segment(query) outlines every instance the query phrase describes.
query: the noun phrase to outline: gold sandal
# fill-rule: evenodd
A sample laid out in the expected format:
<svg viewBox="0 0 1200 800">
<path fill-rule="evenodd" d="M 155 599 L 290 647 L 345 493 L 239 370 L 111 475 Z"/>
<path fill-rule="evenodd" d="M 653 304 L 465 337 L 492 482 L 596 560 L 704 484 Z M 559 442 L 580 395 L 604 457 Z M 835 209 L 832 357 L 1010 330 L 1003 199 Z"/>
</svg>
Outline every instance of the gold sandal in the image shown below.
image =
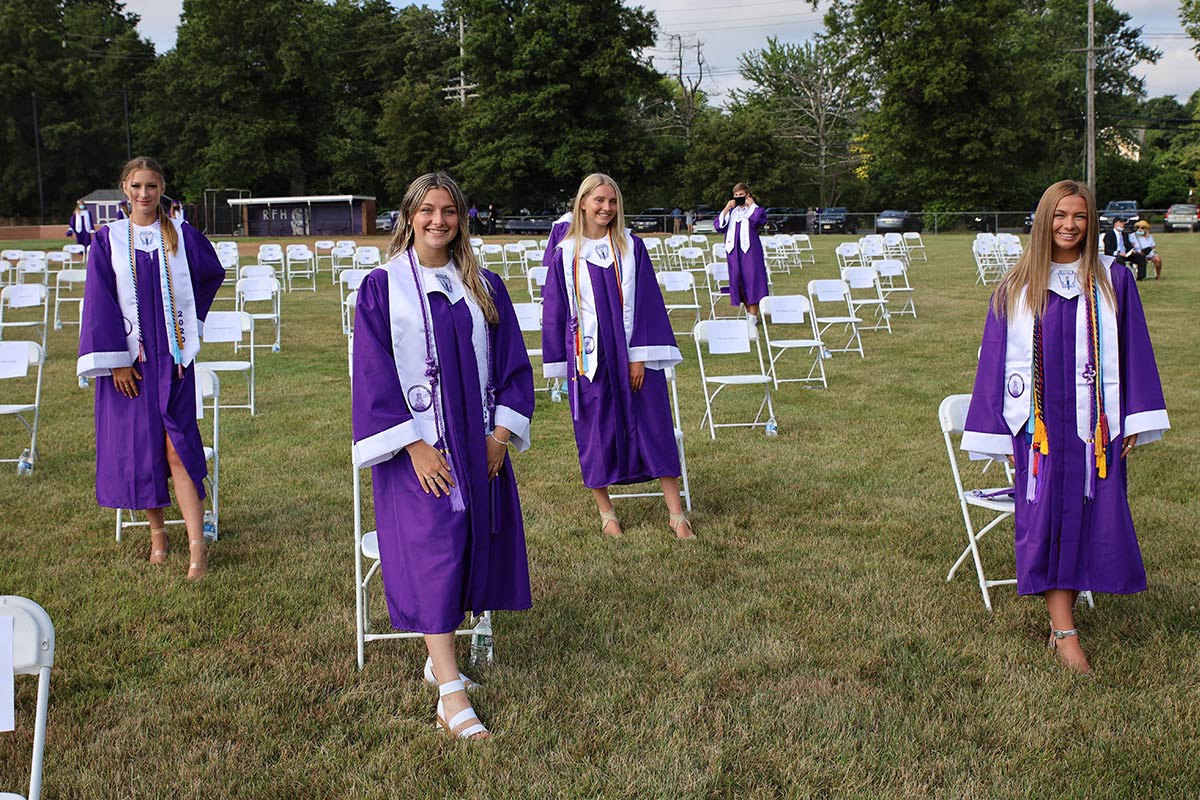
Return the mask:
<svg viewBox="0 0 1200 800">
<path fill-rule="evenodd" d="M 607 536 L 616 538 L 621 536 L 620 528 L 620 524 L 617 516 L 615 510 L 599 511 L 602 522 L 601 531 Z M 608 530 L 609 523 L 615 523 L 617 526 L 617 532 L 611 534 Z"/>
<path fill-rule="evenodd" d="M 187 577 L 189 580 L 198 581 L 202 579 L 206 576 L 208 567 L 208 557 L 207 544 L 203 538 L 193 540 L 189 540 L 189 546 L 190 562 Z M 196 554 L 196 547 L 201 548 L 199 558 Z"/>
<path fill-rule="evenodd" d="M 150 532 L 152 549 L 149 559 L 149 563 L 155 565 L 161 565 L 165 563 L 170 548 L 167 530 L 164 526 L 163 528 L 152 528 Z M 158 540 L 161 536 L 161 542 Z"/>
<path fill-rule="evenodd" d="M 671 514 L 669 520 L 669 528 L 675 534 L 677 539 L 684 540 L 688 540 L 697 538 L 685 513 L 678 514 Z M 686 524 L 688 534 L 683 536 L 680 532 L 680 528 Z"/>
</svg>

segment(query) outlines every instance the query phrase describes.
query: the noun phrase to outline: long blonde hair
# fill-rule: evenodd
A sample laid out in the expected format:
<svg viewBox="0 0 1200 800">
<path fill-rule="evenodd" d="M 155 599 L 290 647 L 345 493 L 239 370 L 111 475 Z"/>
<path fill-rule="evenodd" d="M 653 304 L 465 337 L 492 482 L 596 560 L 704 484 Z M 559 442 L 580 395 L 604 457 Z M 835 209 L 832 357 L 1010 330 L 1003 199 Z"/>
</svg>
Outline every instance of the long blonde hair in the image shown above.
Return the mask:
<svg viewBox="0 0 1200 800">
<path fill-rule="evenodd" d="M 448 247 L 451 256 L 458 267 L 464 287 L 480 308 L 488 323 L 497 325 L 499 318 L 489 284 L 482 278 L 480 266 L 470 245 L 467 208 L 465 198 L 457 183 L 446 173 L 436 172 L 422 175 L 410 183 L 403 198 L 389 245 L 388 259 L 392 258 L 407 251 L 415 242 L 415 232 L 411 222 L 428 192 L 434 189 L 444 189 L 449 193 L 456 208 L 458 220 L 457 230 Z"/>
<path fill-rule="evenodd" d="M 1115 307 L 1115 296 L 1107 270 L 1103 269 L 1100 261 L 1097 235 L 1099 230 L 1098 216 L 1094 195 L 1086 184 L 1072 180 L 1063 180 L 1053 184 L 1045 190 L 1036 209 L 1028 246 L 1013 268 L 1002 279 L 993 297 L 993 310 L 1002 317 L 1015 314 L 1022 300 L 1033 314 L 1040 316 L 1044 312 L 1052 262 L 1054 214 L 1059 203 L 1066 197 L 1078 195 L 1086 204 L 1088 222 L 1080 249 L 1080 283 L 1087 286 L 1092 278 Z"/>
<path fill-rule="evenodd" d="M 610 186 L 614 191 L 617 202 L 617 213 L 607 226 L 613 234 L 614 243 L 622 259 L 627 261 L 630 255 L 626 242 L 622 194 L 616 182 L 606 174 L 592 173 L 585 177 L 580 185 L 572 205 L 572 218 L 564 238 L 570 237 L 574 240 L 575 253 L 579 253 L 582 246 L 584 223 L 583 204 L 587 197 L 601 185 Z"/>
<path fill-rule="evenodd" d="M 121 191 L 125 192 L 126 181 L 138 170 L 145 170 L 153 172 L 159 179 L 162 192 L 165 196 L 166 188 L 165 175 L 161 166 L 152 158 L 141 156 L 127 162 L 120 175 L 119 184 Z M 176 253 L 178 246 L 178 235 L 174 226 L 164 214 L 161 202 L 156 206 L 156 217 L 161 229 L 165 246 L 169 252 Z M 132 203 L 129 203 L 129 215 L 132 219 Z"/>
</svg>

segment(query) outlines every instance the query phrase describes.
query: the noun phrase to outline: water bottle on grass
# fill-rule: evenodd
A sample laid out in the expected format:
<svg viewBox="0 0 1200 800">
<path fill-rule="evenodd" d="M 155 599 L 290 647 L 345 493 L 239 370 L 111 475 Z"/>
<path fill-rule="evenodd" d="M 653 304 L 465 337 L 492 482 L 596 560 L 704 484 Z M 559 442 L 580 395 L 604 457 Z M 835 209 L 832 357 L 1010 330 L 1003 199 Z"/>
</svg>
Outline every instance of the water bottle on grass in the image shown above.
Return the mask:
<svg viewBox="0 0 1200 800">
<path fill-rule="evenodd" d="M 494 656 L 494 651 L 492 631 L 488 615 L 484 614 L 475 626 L 471 635 L 470 662 L 472 666 L 487 666 L 492 663 Z"/>
<path fill-rule="evenodd" d="M 774 417 L 771 417 L 767 422 L 765 428 L 765 434 L 769 437 L 778 437 L 778 426 Z"/>
<path fill-rule="evenodd" d="M 19 457 L 17 464 L 17 473 L 21 476 L 27 476 L 31 475 L 33 468 L 33 464 L 31 451 L 27 448 L 22 451 Z"/>
</svg>

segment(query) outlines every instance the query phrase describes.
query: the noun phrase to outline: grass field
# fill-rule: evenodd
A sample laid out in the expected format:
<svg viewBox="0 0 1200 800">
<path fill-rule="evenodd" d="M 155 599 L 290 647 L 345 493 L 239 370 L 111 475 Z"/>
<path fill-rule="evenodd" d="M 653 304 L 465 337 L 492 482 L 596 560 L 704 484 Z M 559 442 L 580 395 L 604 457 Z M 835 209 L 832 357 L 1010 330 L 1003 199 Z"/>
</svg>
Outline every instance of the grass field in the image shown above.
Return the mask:
<svg viewBox="0 0 1200 800">
<path fill-rule="evenodd" d="M 1200 647 L 1197 468 L 1200 235 L 1160 235 L 1164 279 L 1140 284 L 1173 424 L 1164 442 L 1133 452 L 1129 489 L 1151 588 L 1141 596 L 1102 596 L 1078 621 L 1096 676 L 1086 681 L 1063 670 L 1046 648 L 1043 604 L 998 587 L 988 615 L 969 567 L 947 585 L 944 573 L 966 543 L 935 412 L 944 395 L 970 391 L 988 291 L 975 284 L 968 236 L 927 237 L 930 261 L 912 267 L 919 319 L 896 319 L 894 334 L 865 333 L 866 359 L 841 354 L 828 363 L 828 391 L 786 387 L 776 395 L 779 438 L 744 429 L 721 431 L 715 443 L 696 427 L 704 411 L 693 344 L 681 340 L 680 386 L 699 542 L 675 543 L 660 500 L 621 500 L 624 539 L 606 539 L 579 473 L 567 406 L 539 397 L 532 450 L 515 458 L 525 514 L 534 608 L 496 616 L 497 664 L 481 673 L 475 708 L 496 735 L 486 745 L 452 743 L 432 730 L 435 692 L 418 678 L 424 648 L 412 641 L 372 644 L 364 671 L 355 670 L 349 390 L 337 295 L 325 274 L 319 292 L 286 295 L 282 352 L 258 358 L 258 417 L 232 410 L 222 416 L 222 538 L 211 550 L 211 574 L 199 586 L 185 582 L 186 548 L 178 531 L 167 568 L 150 567 L 145 532 L 113 542 L 113 515 L 93 502 L 92 394 L 75 386 L 75 330 L 51 331 L 37 468 L 27 480 L 6 467 L 0 478 L 0 591 L 34 598 L 51 613 L 58 637 L 45 768 L 45 798 L 786 797 L 1194 797 L 1200 794 Z M 18 732 L 0 735 L 0 791 L 26 789 L 34 681 L 18 681 Z M 812 277 L 835 277 L 834 238 L 821 237 L 815 266 L 777 280 L 776 291 L 800 291 Z M 1013 570 L 1010 526 L 985 541 L 984 561 L 998 577 Z M 15 456 L 22 442 L 10 422 L 0 429 L 0 453 Z"/>
</svg>

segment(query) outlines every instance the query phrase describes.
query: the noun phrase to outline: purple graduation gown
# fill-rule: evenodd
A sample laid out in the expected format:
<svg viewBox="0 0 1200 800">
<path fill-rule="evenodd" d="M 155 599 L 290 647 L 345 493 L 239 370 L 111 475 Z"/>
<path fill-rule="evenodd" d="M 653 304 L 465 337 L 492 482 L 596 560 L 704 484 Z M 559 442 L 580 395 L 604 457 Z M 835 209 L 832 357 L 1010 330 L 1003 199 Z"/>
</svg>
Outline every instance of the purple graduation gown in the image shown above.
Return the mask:
<svg viewBox="0 0 1200 800">
<path fill-rule="evenodd" d="M 544 252 L 542 262 L 543 266 L 550 267 L 553 261 L 554 254 L 558 245 L 566 234 L 570 227 L 571 221 L 568 215 L 564 215 L 565 219 L 561 218 L 553 224 L 548 237 L 548 242 Z"/>
<path fill-rule="evenodd" d="M 768 279 L 764 253 L 758 230 L 767 220 L 765 208 L 756 205 L 747 222 L 734 222 L 734 247 L 727 250 L 727 261 L 729 272 L 729 291 L 732 305 L 737 306 L 741 304 L 756 305 L 769 294 Z M 739 246 L 741 232 L 739 228 L 744 224 L 749 224 L 749 250 L 743 253 Z M 713 221 L 715 232 L 725 233 L 729 225 L 721 225 L 721 216 L 719 213 Z"/>
<path fill-rule="evenodd" d="M 77 244 L 84 246 L 86 248 L 90 246 L 93 238 L 92 233 L 87 230 L 81 215 L 78 211 L 73 212 L 67 232 L 69 236 L 74 236 Z"/>
<path fill-rule="evenodd" d="M 203 480 L 208 474 L 196 414 L 194 361 L 180 378 L 170 352 L 162 309 L 158 254 L 139 251 L 135 254 L 140 319 L 146 360 L 134 365 L 142 377 L 137 398 L 126 398 L 107 376 L 95 379 L 96 495 L 99 505 L 112 508 L 145 509 L 171 506 L 167 482 L 170 472 L 163 433 L 168 434 L 202 499 L 205 495 Z M 79 355 L 126 352 L 125 325 L 119 305 L 107 226 L 99 229 L 88 255 Z M 226 274 L 210 242 L 187 223 L 182 227 L 198 320 L 204 319 Z M 118 255 L 118 268 L 127 268 L 127 254 Z"/>
<path fill-rule="evenodd" d="M 1121 430 L 1109 447 L 1106 479 L 1095 478 L 1094 499 L 1085 499 L 1085 448 L 1076 431 L 1075 370 L 1076 313 L 1081 297 L 1066 299 L 1050 291 L 1042 323 L 1045 372 L 1045 419 L 1049 440 L 1049 453 L 1041 463 L 1037 499 L 1029 504 L 1024 496 L 1029 464 L 1029 438 L 1023 430 L 1014 438 L 1003 417 L 1007 323 L 988 311 L 975 385 L 965 427 L 966 431 L 1011 437 L 1016 471 L 1015 554 L 1019 595 L 1039 594 L 1052 589 L 1131 594 L 1146 589 L 1146 577 L 1127 498 L 1127 461 L 1120 458 L 1123 437 L 1164 426 L 1142 424 L 1143 419 L 1158 417 L 1165 423 L 1165 402 L 1146 323 L 1136 286 L 1127 268 L 1116 264 L 1110 271 L 1116 299 L 1118 336 Z"/>
<path fill-rule="evenodd" d="M 631 390 L 629 375 L 630 353 L 672 347 L 678 359 L 676 342 L 648 253 L 641 239 L 633 235 L 636 301 L 632 337 L 626 346 L 622 308 L 615 270 L 586 262 L 594 292 L 598 321 L 599 354 L 594 380 L 581 375 L 575 380 L 575 344 L 570 325 L 571 312 L 562 251 L 556 247 L 543 294 L 543 362 L 548 366 L 567 363 L 567 380 L 574 382 L 569 393 L 583 482 L 590 489 L 678 476 L 681 472 L 666 378 L 661 369 L 645 368 L 643 387 L 636 393 Z"/>
<path fill-rule="evenodd" d="M 465 300 L 451 305 L 445 295 L 429 291 L 427 299 L 441 369 L 440 383 L 449 448 L 466 512 L 453 512 L 448 496 L 435 497 L 423 492 L 406 449 L 372 467 L 376 522 L 386 600 L 392 625 L 397 629 L 431 634 L 455 631 L 467 611 L 522 610 L 532 606 L 523 523 L 514 473 L 508 455 L 496 480 L 488 481 L 485 417 L 471 332 L 474 323 Z M 353 363 L 352 422 L 356 443 L 413 420 L 398 378 L 393 351 L 387 270 L 381 267 L 369 274 L 360 287 L 356 312 Z M 500 320 L 492 330 L 495 402 L 529 419 L 534 407 L 532 369 L 512 304 L 502 280 L 489 271 L 481 272 L 491 285 Z"/>
</svg>

